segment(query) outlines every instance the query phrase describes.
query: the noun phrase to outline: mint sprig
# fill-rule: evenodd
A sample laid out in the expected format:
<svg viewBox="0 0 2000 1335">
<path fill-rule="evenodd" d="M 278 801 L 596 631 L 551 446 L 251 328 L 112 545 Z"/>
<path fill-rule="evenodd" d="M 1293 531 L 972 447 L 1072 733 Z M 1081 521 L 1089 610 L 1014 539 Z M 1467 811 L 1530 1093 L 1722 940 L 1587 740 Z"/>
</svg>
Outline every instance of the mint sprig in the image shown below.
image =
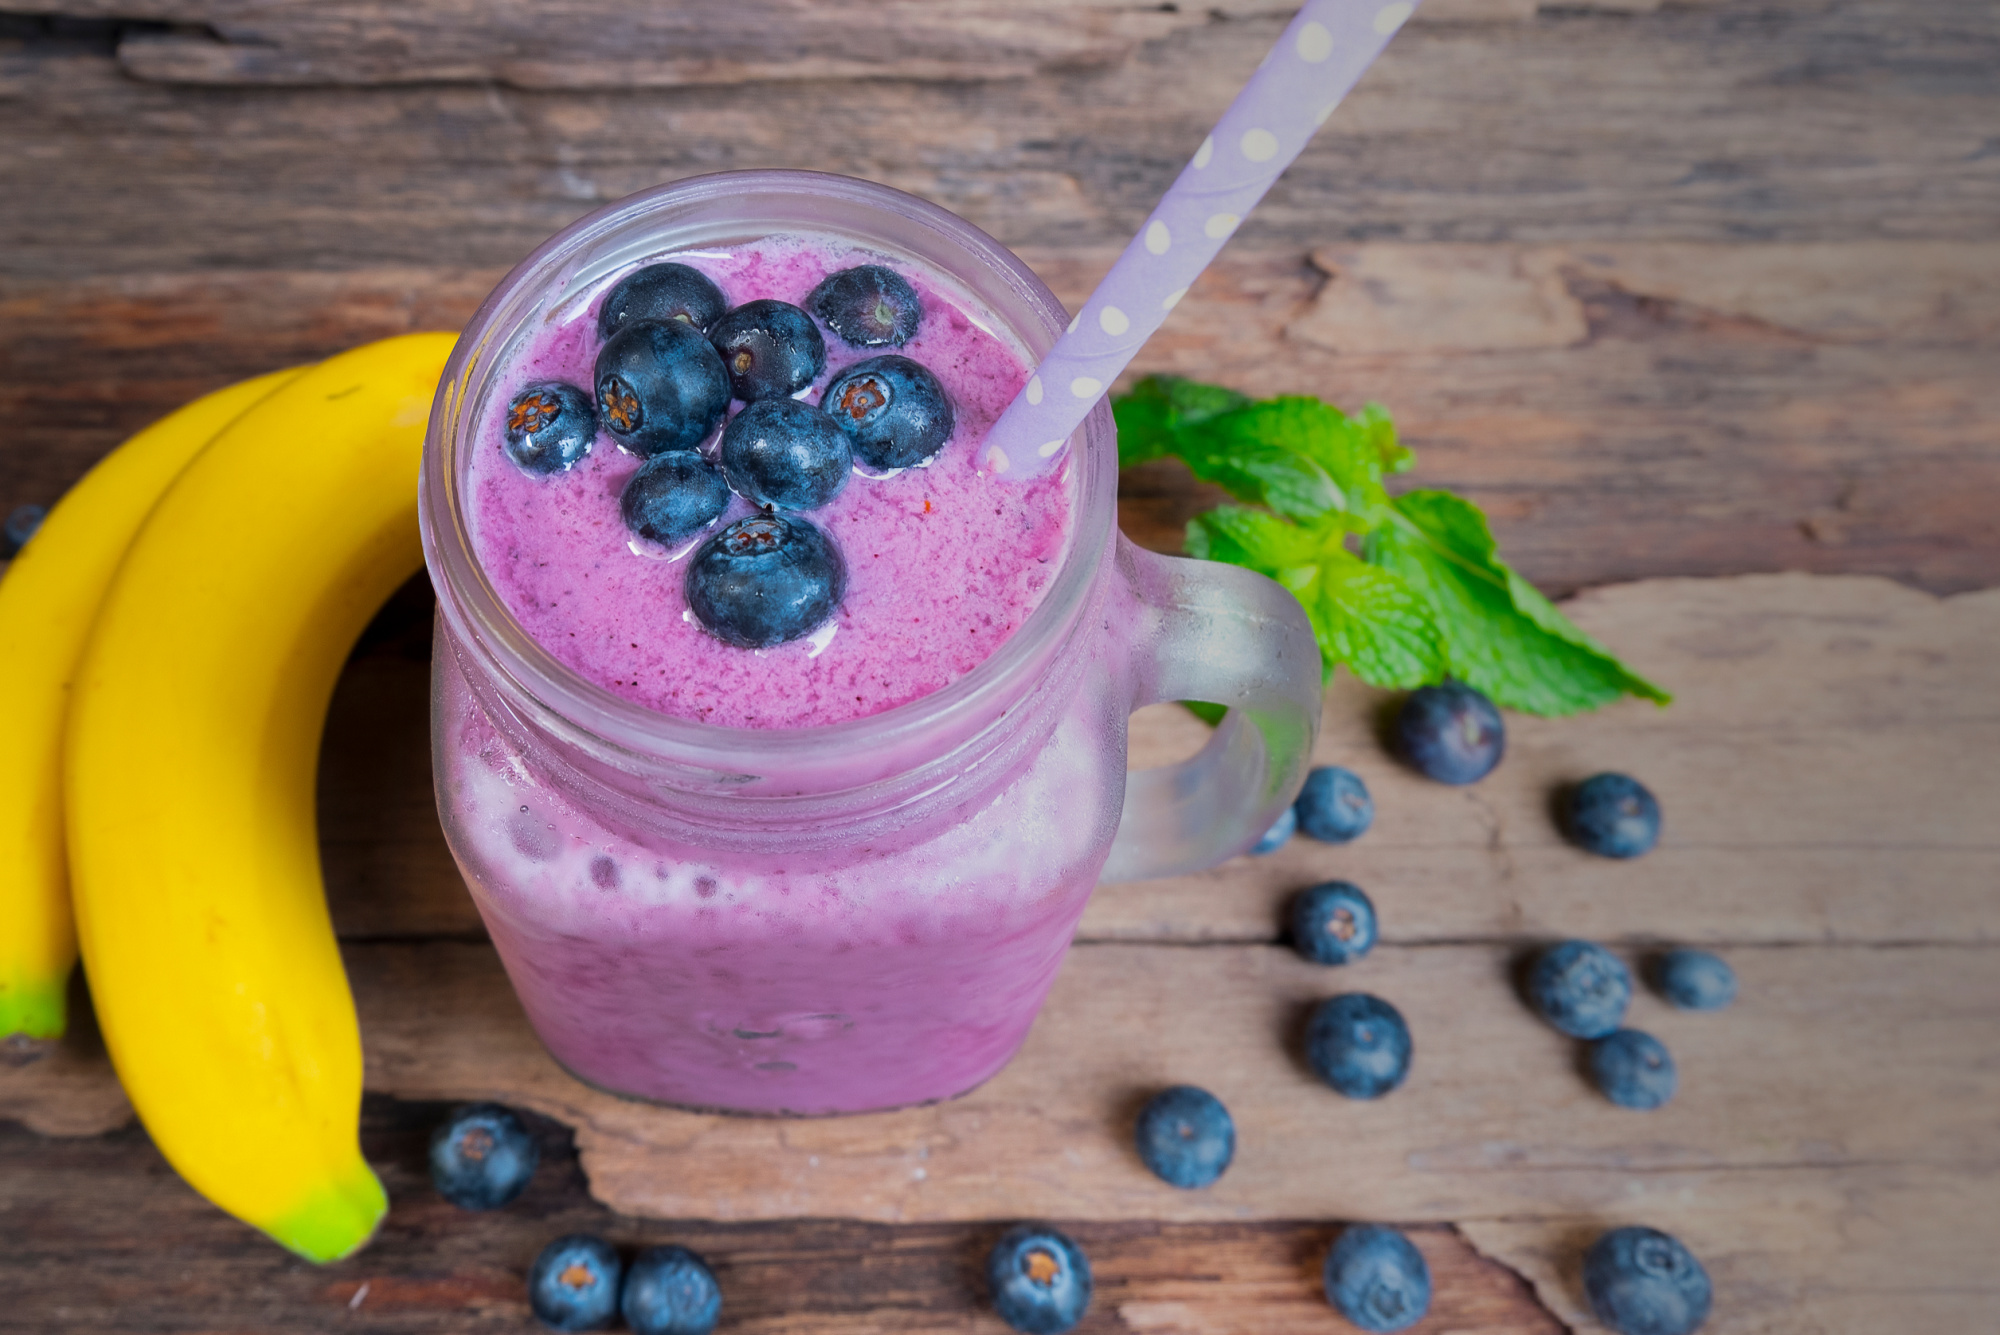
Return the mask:
<svg viewBox="0 0 2000 1335">
<path fill-rule="evenodd" d="M 1328 675 L 1341 663 L 1374 686 L 1407 689 L 1453 677 L 1479 689 L 1503 707 L 1545 716 L 1592 710 L 1626 693 L 1664 704 L 1672 697 L 1625 667 L 1502 561 L 1482 512 L 1464 499 L 1436 489 L 1389 495 L 1383 479 L 1413 465 L 1385 409 L 1373 403 L 1351 416 L 1316 398 L 1292 395 L 1256 402 L 1232 390 L 1156 375 L 1114 401 L 1122 467 L 1171 456 L 1245 505 L 1221 505 L 1190 520 L 1185 545 L 1190 555 L 1232 563 L 1267 574 L 1293 592 L 1309 614 Z"/>
</svg>

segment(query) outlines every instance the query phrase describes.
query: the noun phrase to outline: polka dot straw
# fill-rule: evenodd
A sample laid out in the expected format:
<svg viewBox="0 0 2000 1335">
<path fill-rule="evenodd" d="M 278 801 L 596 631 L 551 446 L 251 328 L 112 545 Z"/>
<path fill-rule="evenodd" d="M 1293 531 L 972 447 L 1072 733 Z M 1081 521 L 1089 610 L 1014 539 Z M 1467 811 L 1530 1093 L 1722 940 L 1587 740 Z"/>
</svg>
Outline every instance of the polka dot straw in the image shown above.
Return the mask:
<svg viewBox="0 0 2000 1335">
<path fill-rule="evenodd" d="M 1372 0 L 1308 0 L 1070 325 L 993 428 L 981 450 L 984 468 L 1022 478 L 1044 472 L 1061 456 L 1072 433 L 1275 181 L 1412 13 L 1413 3 Z"/>
</svg>

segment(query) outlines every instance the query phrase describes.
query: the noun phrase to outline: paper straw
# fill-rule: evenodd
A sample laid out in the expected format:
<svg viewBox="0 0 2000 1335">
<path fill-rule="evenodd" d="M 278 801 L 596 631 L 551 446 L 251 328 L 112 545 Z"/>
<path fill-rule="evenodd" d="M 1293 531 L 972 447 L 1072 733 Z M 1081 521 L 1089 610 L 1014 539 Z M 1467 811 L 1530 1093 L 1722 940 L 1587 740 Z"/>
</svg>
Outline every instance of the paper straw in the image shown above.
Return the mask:
<svg viewBox="0 0 2000 1335">
<path fill-rule="evenodd" d="M 1011 477 L 1028 478 L 1052 468 L 1075 430 L 1232 234 L 1413 12 L 1414 3 L 1373 0 L 1308 0 L 1070 325 L 993 427 L 981 452 L 982 466 Z"/>
</svg>

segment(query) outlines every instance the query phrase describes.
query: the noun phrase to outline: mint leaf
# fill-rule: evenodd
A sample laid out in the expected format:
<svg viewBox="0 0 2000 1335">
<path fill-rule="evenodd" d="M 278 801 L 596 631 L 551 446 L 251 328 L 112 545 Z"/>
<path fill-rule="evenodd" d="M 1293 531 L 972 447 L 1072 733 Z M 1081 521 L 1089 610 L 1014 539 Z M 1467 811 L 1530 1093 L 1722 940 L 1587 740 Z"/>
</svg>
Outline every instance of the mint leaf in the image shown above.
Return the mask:
<svg viewBox="0 0 2000 1335">
<path fill-rule="evenodd" d="M 1440 679 L 1445 670 L 1445 654 L 1429 602 L 1392 572 L 1369 565 L 1345 549 L 1351 524 L 1339 516 L 1326 516 L 1311 524 L 1299 525 L 1265 511 L 1223 505 L 1194 518 L 1188 528 L 1186 550 L 1194 556 L 1231 563 L 1263 573 L 1286 587 L 1306 607 L 1329 677 L 1335 664 L 1344 663 L 1369 684 L 1406 689 Z"/>
<path fill-rule="evenodd" d="M 1427 599 L 1444 634 L 1448 672 L 1508 708 L 1544 715 L 1563 715 L 1596 708 L 1627 692 L 1665 705 L 1672 697 L 1627 669 L 1502 561 L 1484 517 L 1474 505 L 1446 492 L 1419 490 L 1395 498 L 1394 521 L 1371 533 L 1366 546 L 1369 561 L 1397 575 Z"/>
<path fill-rule="evenodd" d="M 1219 413 L 1244 406 L 1252 401 L 1238 392 L 1178 377 L 1153 375 L 1138 382 L 1131 392 L 1114 400 L 1113 407 L 1119 444 L 1121 469 L 1172 453 L 1174 432 Z"/>
</svg>

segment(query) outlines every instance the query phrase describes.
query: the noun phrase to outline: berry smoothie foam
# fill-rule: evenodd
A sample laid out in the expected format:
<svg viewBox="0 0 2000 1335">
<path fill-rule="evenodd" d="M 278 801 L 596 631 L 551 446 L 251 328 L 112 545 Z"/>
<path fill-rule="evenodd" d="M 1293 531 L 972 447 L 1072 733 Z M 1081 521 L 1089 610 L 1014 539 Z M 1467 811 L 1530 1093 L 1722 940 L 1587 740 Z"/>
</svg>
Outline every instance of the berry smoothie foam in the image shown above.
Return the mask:
<svg viewBox="0 0 2000 1335">
<path fill-rule="evenodd" d="M 1055 975 L 1119 820 L 1126 685 L 1086 657 L 1014 716 L 1014 738 L 957 807 L 916 832 L 729 849 L 666 835 L 567 778 L 481 691 L 447 635 L 436 661 L 435 742 L 440 805 L 453 849 L 534 1029 L 568 1071 L 609 1091 L 685 1106 L 758 1113 L 819 1114 L 901 1106 L 957 1095 L 993 1075 L 1019 1046 Z M 920 333 L 895 351 L 927 366 L 945 386 L 956 412 L 952 438 L 930 464 L 880 478 L 857 473 L 831 502 L 807 515 L 839 544 L 850 576 L 838 612 L 815 633 L 762 651 L 730 647 L 692 620 L 682 586 L 691 548 L 752 508 L 737 496 L 717 524 L 675 552 L 634 537 L 620 517 L 619 492 L 641 463 L 600 434 L 589 456 L 568 471 L 536 476 L 516 466 L 502 447 L 502 409 L 520 386 L 549 379 L 590 387 L 598 305 L 524 335 L 485 401 L 465 479 L 467 526 L 480 564 L 507 609 L 533 639 L 577 675 L 653 712 L 738 729 L 793 729 L 866 717 L 918 699 L 966 676 L 1023 624 L 1066 558 L 1076 487 L 1069 468 L 1028 485 L 980 469 L 976 446 L 1029 374 L 1027 351 L 999 333 L 1000 323 L 916 265 L 852 250 L 833 238 L 786 236 L 658 257 L 698 266 L 736 304 L 768 296 L 799 304 L 830 271 L 858 263 L 890 263 L 916 286 L 925 306 Z M 827 368 L 799 398 L 811 404 L 841 369 L 872 354 L 827 336 Z"/>
<path fill-rule="evenodd" d="M 1068 530 L 1070 489 L 1060 477 L 1017 485 L 979 467 L 974 448 L 1029 376 L 1025 355 L 920 273 L 908 273 L 925 309 L 917 335 L 895 351 L 924 365 L 943 383 L 955 410 L 954 434 L 930 464 L 879 477 L 859 471 L 832 502 L 808 515 L 843 552 L 849 577 L 845 596 L 833 619 L 808 638 L 754 652 L 724 644 L 686 616 L 685 560 L 699 537 L 673 551 L 632 534 L 619 514 L 619 494 L 643 462 L 601 434 L 588 457 L 568 471 L 541 475 L 517 467 L 503 448 L 504 414 L 494 411 L 484 428 L 470 472 L 472 538 L 483 566 L 510 612 L 533 638 L 581 676 L 633 702 L 666 714 L 729 727 L 782 728 L 828 724 L 880 712 L 932 692 L 968 673 L 1024 621 L 1060 565 Z M 669 256 L 707 274 L 735 306 L 762 297 L 799 305 L 830 272 L 878 260 L 826 238 L 774 237 L 741 248 Z M 503 389 L 554 380 L 589 389 L 600 339 L 592 308 L 530 340 L 504 373 Z M 813 404 L 840 370 L 890 348 L 854 349 L 828 334 L 826 368 L 799 398 Z M 719 524 L 751 514 L 755 508 L 737 495 Z"/>
</svg>

